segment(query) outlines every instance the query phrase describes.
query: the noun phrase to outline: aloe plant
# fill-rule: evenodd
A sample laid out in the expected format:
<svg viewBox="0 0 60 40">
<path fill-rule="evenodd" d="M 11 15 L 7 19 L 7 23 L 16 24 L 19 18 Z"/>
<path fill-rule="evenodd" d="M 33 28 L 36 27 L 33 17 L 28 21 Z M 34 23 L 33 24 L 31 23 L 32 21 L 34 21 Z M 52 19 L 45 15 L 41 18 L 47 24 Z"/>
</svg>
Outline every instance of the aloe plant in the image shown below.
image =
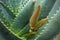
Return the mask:
<svg viewBox="0 0 60 40">
<path fill-rule="evenodd" d="M 0 22 L 1 22 L 3 26 L 1 27 L 4 27 L 5 31 L 6 29 L 8 33 L 12 33 L 10 35 L 15 37 L 11 37 L 14 38 L 14 40 L 48 40 L 52 39 L 55 35 L 59 33 L 60 27 L 59 28 L 60 24 L 60 20 L 59 22 L 60 18 L 59 19 L 60 15 L 60 0 L 1 0 L 0 3 Z M 13 40 L 12 38 L 11 40 Z M 16 38 L 18 39 L 15 39 Z"/>
</svg>

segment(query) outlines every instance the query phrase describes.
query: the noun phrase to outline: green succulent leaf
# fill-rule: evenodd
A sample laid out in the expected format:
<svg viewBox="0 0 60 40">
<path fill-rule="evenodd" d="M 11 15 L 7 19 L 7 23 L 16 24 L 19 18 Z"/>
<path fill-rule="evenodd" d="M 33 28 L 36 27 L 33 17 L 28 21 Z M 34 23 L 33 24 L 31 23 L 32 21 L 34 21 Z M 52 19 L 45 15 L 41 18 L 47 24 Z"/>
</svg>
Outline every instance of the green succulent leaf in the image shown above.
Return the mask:
<svg viewBox="0 0 60 40">
<path fill-rule="evenodd" d="M 60 18 L 60 0 L 0 0 L 0 22 L 1 22 L 3 26 L 0 27 L 1 30 L 1 27 L 4 27 L 6 33 L 6 29 L 8 33 L 12 33 L 11 34 L 7 36 L 16 36 L 14 37 L 16 38 L 12 37 L 11 38 L 10 40 L 13 40 L 12 38 L 14 38 L 14 40 L 18 39 L 16 40 L 22 40 L 20 39 L 25 40 L 50 40 L 51 39 L 59 32 L 60 28 L 59 25 L 60 27 L 60 20 L 59 22 Z M 31 28 L 30 23 L 30 19 L 32 16 L 34 16 L 32 19 L 31 22 L 33 23 L 34 21 L 34 26 L 31 26 L 36 28 L 34 28 L 32 32 L 35 33 L 33 31 L 35 31 L 35 29 L 37 29 L 36 32 L 36 34 L 32 34 L 30 31 Z M 2 36 L 2 33 L 0 37 L 1 40 L 5 40 L 7 38 L 2 37 L 5 35 Z M 40 7 L 41 11 L 40 9 L 39 11 L 36 9 L 40 4 L 41 9 Z M 35 9 L 36 11 L 37 10 L 38 11 L 37 12 L 35 16 L 33 15 Z M 43 19 L 45 18 L 49 19 L 45 22 L 44 21 Z M 7 37 L 8 40 L 9 40 L 10 37 L 9 38 Z M 35 22 L 33 19 L 35 18 Z M 45 23 L 43 25 L 40 24 Z M 36 16 L 38 14 L 38 17 Z M 41 13 L 39 14 L 37 13 Z M 42 19 L 43 21 L 41 21 Z M 39 21 L 36 21 L 37 20 Z"/>
</svg>

